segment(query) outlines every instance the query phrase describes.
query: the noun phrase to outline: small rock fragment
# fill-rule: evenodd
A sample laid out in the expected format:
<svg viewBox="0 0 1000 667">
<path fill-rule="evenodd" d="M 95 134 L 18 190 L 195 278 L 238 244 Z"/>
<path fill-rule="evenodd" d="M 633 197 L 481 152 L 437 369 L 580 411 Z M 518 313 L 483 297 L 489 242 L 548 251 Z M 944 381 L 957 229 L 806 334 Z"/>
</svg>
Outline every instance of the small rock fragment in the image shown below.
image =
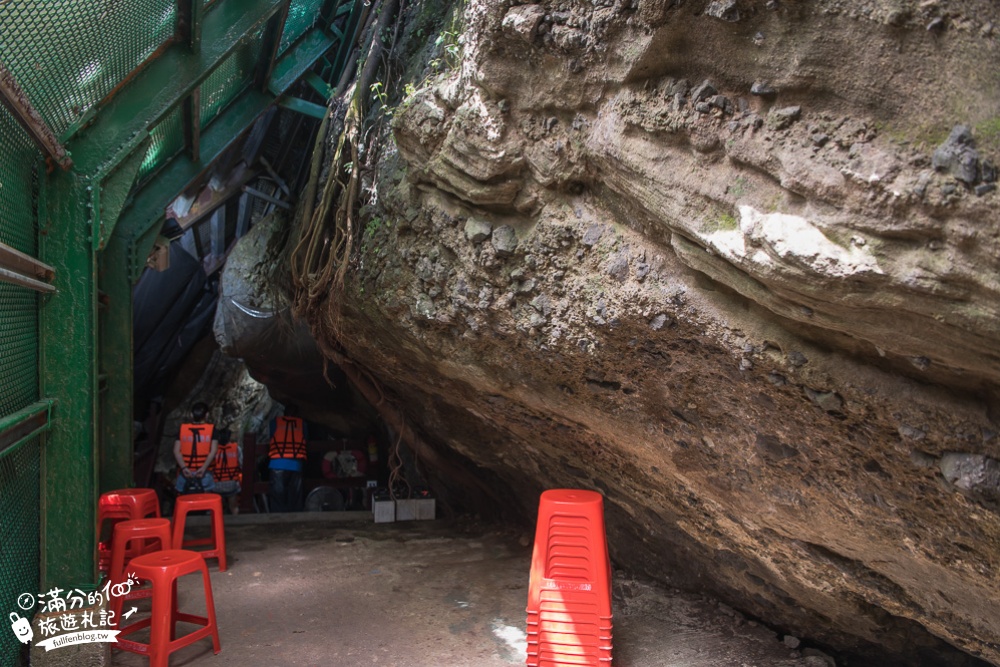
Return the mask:
<svg viewBox="0 0 1000 667">
<path fill-rule="evenodd" d="M 676 95 L 686 96 L 690 88 L 690 82 L 686 79 L 682 78 L 671 83 L 666 90 L 666 96 L 668 97 Z"/>
<path fill-rule="evenodd" d="M 820 147 L 824 146 L 830 139 L 829 135 L 819 132 L 811 135 L 811 139 L 814 144 Z"/>
<path fill-rule="evenodd" d="M 800 367 L 806 364 L 808 360 L 805 355 L 798 351 L 793 351 L 788 354 L 788 361 L 792 366 L 796 367 Z"/>
<path fill-rule="evenodd" d="M 952 130 L 949 136 L 934 152 L 932 158 L 932 165 L 935 170 L 949 172 L 958 180 L 970 185 L 977 183 L 979 159 L 978 153 L 975 149 L 975 142 L 970 129 L 963 125 L 956 125 Z"/>
<path fill-rule="evenodd" d="M 797 649 L 801 645 L 801 641 L 797 637 L 790 635 L 785 635 L 782 640 L 784 645 L 791 649 Z"/>
<path fill-rule="evenodd" d="M 465 228 L 465 234 L 468 240 L 475 244 L 478 244 L 487 239 L 492 232 L 492 225 L 490 222 L 476 218 L 469 218 L 466 223 Z"/>
<path fill-rule="evenodd" d="M 622 284 L 627 279 L 629 271 L 629 260 L 627 254 L 622 251 L 611 256 L 605 267 L 605 272 Z"/>
<path fill-rule="evenodd" d="M 937 17 L 930 21 L 926 27 L 927 31 L 932 32 L 942 32 L 945 28 L 945 21 L 942 17 Z"/>
<path fill-rule="evenodd" d="M 974 454 L 949 452 L 942 455 L 939 463 L 941 471 L 946 481 L 958 489 L 978 499 L 993 503 L 1000 500 L 1000 461 L 980 454 Z"/>
<path fill-rule="evenodd" d="M 767 119 L 768 125 L 775 130 L 780 130 L 789 127 L 792 123 L 800 118 L 801 114 L 801 106 L 791 106 L 778 109 L 774 109 L 768 114 Z"/>
<path fill-rule="evenodd" d="M 976 186 L 974 190 L 977 196 L 983 196 L 991 192 L 995 191 L 997 187 L 995 183 L 984 183 Z"/>
<path fill-rule="evenodd" d="M 536 281 L 533 279 L 528 279 L 518 284 L 515 289 L 515 292 L 519 294 L 526 294 L 530 293 L 535 290 L 536 285 Z"/>
<path fill-rule="evenodd" d="M 513 227 L 505 225 L 494 230 L 492 236 L 492 244 L 498 256 L 511 256 L 515 251 L 518 244 L 516 233 Z"/>
<path fill-rule="evenodd" d="M 740 15 L 736 0 L 712 0 L 706 8 L 705 13 L 710 16 L 729 22 L 736 22 L 740 20 Z"/>
<path fill-rule="evenodd" d="M 592 247 L 597 244 L 603 234 L 604 230 L 603 226 L 596 224 L 592 224 L 585 232 L 582 240 L 582 244 L 588 247 Z"/>
<path fill-rule="evenodd" d="M 901 424 L 897 430 L 899 434 L 903 439 L 915 441 L 921 441 L 926 437 L 926 433 L 924 430 L 905 424 Z"/>
<path fill-rule="evenodd" d="M 720 109 L 726 112 L 730 112 L 732 108 L 732 104 L 729 99 L 729 98 L 724 95 L 718 94 L 709 98 L 708 102 L 712 106 Z"/>
<path fill-rule="evenodd" d="M 752 95 L 765 97 L 777 95 L 777 90 L 768 83 L 758 80 L 753 83 L 750 90 Z"/>
<path fill-rule="evenodd" d="M 983 182 L 988 183 L 996 182 L 998 177 L 997 168 L 990 159 L 983 159 L 980 164 L 980 177 Z"/>
<path fill-rule="evenodd" d="M 650 328 L 656 331 L 661 330 L 667 321 L 667 316 L 661 313 L 656 316 L 651 320 L 650 324 Z"/>
<path fill-rule="evenodd" d="M 429 319 L 433 317 L 434 311 L 433 301 L 429 295 L 422 293 L 417 296 L 415 305 L 415 309 L 418 314 Z"/>
<path fill-rule="evenodd" d="M 691 91 L 691 96 L 694 101 L 702 101 L 718 93 L 718 91 L 710 81 L 706 79 Z"/>
<path fill-rule="evenodd" d="M 836 392 L 830 391 L 820 391 L 814 390 L 806 386 L 804 390 L 808 398 L 816 405 L 825 411 L 830 413 L 841 412 L 843 407 L 843 400 Z"/>
<path fill-rule="evenodd" d="M 546 317 L 548 317 L 552 309 L 551 299 L 546 294 L 540 294 L 530 301 L 530 305 L 539 313 Z"/>
<path fill-rule="evenodd" d="M 538 28 L 545 15 L 545 11 L 540 5 L 521 5 L 510 8 L 502 22 L 502 29 L 510 35 L 515 36 L 528 43 L 532 42 L 538 34 Z"/>
</svg>

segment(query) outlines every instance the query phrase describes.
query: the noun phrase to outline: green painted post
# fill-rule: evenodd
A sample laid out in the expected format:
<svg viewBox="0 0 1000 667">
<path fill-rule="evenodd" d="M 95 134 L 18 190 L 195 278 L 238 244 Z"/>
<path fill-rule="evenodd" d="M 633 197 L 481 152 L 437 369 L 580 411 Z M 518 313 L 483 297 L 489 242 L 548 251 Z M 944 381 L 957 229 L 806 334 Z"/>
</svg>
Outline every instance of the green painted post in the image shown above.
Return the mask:
<svg viewBox="0 0 1000 667">
<path fill-rule="evenodd" d="M 52 415 L 52 424 L 42 449 L 42 587 L 95 581 L 97 481 L 96 430 L 97 404 L 96 331 L 96 274 L 89 183 L 72 172 L 55 172 L 45 181 L 44 196 L 40 207 L 41 259 L 56 269 L 54 284 L 58 292 L 44 298 L 40 311 L 42 396 L 57 400 Z"/>
<path fill-rule="evenodd" d="M 101 446 L 99 488 L 103 492 L 119 488 L 127 488 L 133 486 L 133 377 L 132 282 L 130 277 L 131 241 L 118 234 L 112 234 L 101 256 L 99 282 L 107 305 L 101 310 L 102 324 L 100 331 L 100 370 L 107 378 L 106 388 L 101 397 L 101 423 L 100 440 Z"/>
</svg>

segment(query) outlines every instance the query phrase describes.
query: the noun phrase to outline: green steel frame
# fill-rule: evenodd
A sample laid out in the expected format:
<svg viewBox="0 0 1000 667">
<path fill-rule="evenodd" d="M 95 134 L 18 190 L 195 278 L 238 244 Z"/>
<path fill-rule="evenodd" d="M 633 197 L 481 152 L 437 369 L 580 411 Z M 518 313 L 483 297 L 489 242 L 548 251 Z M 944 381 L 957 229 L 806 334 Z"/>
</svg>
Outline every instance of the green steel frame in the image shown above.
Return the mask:
<svg viewBox="0 0 1000 667">
<path fill-rule="evenodd" d="M 333 53 L 335 78 L 339 78 L 355 39 L 364 0 L 216 0 L 209 9 L 203 0 L 178 0 L 175 37 L 117 86 L 114 92 L 55 137 L 0 62 L 0 99 L 18 118 L 49 162 L 64 166 L 41 177 L 38 207 L 40 260 L 52 269 L 50 293 L 40 296 L 39 369 L 42 401 L 14 415 L 0 415 L 0 441 L 9 447 L 44 432 L 42 453 L 41 586 L 93 581 L 95 575 L 96 503 L 100 491 L 132 485 L 132 290 L 162 225 L 167 204 L 192 183 L 272 105 L 278 104 L 313 116 L 324 111 L 322 107 L 286 96 L 292 85 L 305 76 L 314 89 L 327 92 L 330 86 L 311 71 L 317 61 Z M 202 88 L 215 71 L 242 48 L 259 54 L 256 67 L 242 89 L 204 127 L 200 116 Z M 155 153 L 153 132 L 157 124 L 179 109 L 183 125 L 183 151 L 161 158 Z M 283 29 L 293 8 L 300 26 L 311 20 L 313 26 L 279 53 Z M 303 24 L 301 11 L 317 13 Z M 145 173 L 142 165 L 152 159 L 156 164 Z"/>
</svg>

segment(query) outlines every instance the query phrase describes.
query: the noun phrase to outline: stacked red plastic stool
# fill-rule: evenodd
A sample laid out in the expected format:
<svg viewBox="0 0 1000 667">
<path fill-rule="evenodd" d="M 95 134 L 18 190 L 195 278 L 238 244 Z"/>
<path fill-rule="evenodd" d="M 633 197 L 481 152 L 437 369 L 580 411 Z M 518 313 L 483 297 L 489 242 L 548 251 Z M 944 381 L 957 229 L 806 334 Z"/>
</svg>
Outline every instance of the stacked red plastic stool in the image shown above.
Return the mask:
<svg viewBox="0 0 1000 667">
<path fill-rule="evenodd" d="M 527 666 L 532 667 L 607 667 L 612 661 L 611 571 L 606 539 L 602 495 L 592 491 L 565 489 L 545 491 L 541 496 L 532 558 L 527 613 Z"/>
<path fill-rule="evenodd" d="M 110 542 L 100 542 L 101 534 L 105 522 L 111 522 L 113 532 L 113 525 L 123 520 L 136 520 L 148 518 L 160 518 L 159 501 L 155 492 L 148 488 L 117 489 L 104 493 L 99 497 L 97 529 L 98 533 L 98 551 L 99 571 L 107 572 L 111 564 L 112 549 Z M 142 549 L 134 549 L 128 552 L 128 557 L 133 557 L 142 553 Z"/>
<path fill-rule="evenodd" d="M 152 610 L 151 616 L 121 628 L 117 643 L 118 649 L 149 656 L 149 667 L 169 667 L 170 654 L 206 637 L 211 637 L 214 653 L 218 654 L 221 648 L 210 578 L 204 559 L 197 552 L 182 550 L 164 550 L 138 556 L 129 563 L 129 568 L 140 579 L 151 583 Z M 201 575 L 207 615 L 202 616 L 181 612 L 178 607 L 177 582 L 179 578 L 191 574 Z M 148 627 L 150 631 L 148 643 L 128 638 L 132 633 Z M 190 623 L 201 627 L 183 636 L 178 636 L 177 623 Z"/>
<path fill-rule="evenodd" d="M 172 549 L 172 536 L 170 520 L 162 518 L 148 518 L 144 519 L 121 521 L 115 525 L 112 539 L 111 562 L 108 572 L 109 581 L 114 585 L 119 585 L 128 579 L 126 567 L 132 559 L 129 555 L 131 542 L 140 542 L 140 550 L 142 554 L 160 550 Z M 125 595 L 114 595 L 111 599 L 111 609 L 116 620 L 120 620 L 124 601 L 150 597 L 152 592 L 148 589 L 140 589 L 136 591 L 130 591 Z"/>
</svg>

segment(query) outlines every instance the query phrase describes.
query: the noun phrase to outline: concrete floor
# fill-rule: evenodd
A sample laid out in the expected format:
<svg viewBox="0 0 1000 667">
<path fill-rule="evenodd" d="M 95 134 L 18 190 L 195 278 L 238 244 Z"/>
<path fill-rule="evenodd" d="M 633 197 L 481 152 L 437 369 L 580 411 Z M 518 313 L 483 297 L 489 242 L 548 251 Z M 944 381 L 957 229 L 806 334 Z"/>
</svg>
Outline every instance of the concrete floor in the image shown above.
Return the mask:
<svg viewBox="0 0 1000 667">
<path fill-rule="evenodd" d="M 399 667 L 496 667 L 525 664 L 525 611 L 530 555 L 524 536 L 477 526 L 459 526 L 441 521 L 374 525 L 369 515 L 353 513 L 320 513 L 227 517 L 229 569 L 223 573 L 209 561 L 223 650 L 214 656 L 208 638 L 173 654 L 171 667 L 256 667 L 377 665 Z M 615 667 L 826 667 L 826 660 L 793 651 L 779 641 L 775 633 L 708 599 L 670 592 L 616 574 L 614 642 Z M 198 612 L 200 581 L 187 576 L 180 585 L 181 610 Z M 121 667 L 146 666 L 147 658 L 115 650 L 111 664 Z"/>
</svg>

